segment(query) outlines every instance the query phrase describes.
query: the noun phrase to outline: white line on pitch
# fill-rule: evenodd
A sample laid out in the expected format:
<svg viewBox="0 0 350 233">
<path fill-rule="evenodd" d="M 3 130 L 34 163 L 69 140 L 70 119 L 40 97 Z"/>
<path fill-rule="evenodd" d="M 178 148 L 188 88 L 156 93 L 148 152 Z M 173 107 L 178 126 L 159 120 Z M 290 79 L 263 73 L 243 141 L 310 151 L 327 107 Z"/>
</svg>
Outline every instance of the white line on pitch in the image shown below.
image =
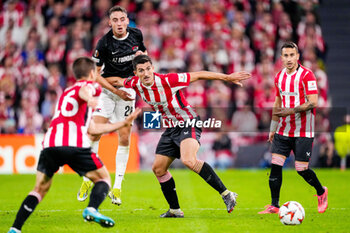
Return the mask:
<svg viewBox="0 0 350 233">
<path fill-rule="evenodd" d="M 227 209 L 219 208 L 182 208 L 182 210 L 187 211 L 194 211 L 198 210 L 202 211 L 223 211 Z M 104 211 L 108 212 L 115 211 L 119 212 L 126 211 L 149 211 L 149 209 L 100 209 L 103 213 Z M 63 209 L 59 210 L 59 209 L 52 210 L 46 209 L 48 210 L 42 209 L 44 210 L 37 210 L 34 212 L 61 212 L 72 211 L 81 212 L 84 210 L 82 209 L 73 210 Z M 248 210 L 259 210 L 263 208 L 239 208 L 239 207 L 234 211 Z M 328 210 L 350 210 L 350 208 L 328 208 Z M 9 213 L 17 212 L 17 210 L 0 210 L 0 213 L 10 212 Z M 310 209 L 315 209 L 313 208 L 303 208 L 307 210 Z M 165 209 L 157 209 L 160 210 L 167 210 Z"/>
</svg>

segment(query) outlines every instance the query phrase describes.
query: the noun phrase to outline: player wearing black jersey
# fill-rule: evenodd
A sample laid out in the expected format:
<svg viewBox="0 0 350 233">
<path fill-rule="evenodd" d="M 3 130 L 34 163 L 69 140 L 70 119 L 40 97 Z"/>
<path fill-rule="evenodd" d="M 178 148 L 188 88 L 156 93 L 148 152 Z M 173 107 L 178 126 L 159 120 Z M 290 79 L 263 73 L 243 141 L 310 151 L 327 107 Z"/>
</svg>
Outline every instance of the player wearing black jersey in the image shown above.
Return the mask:
<svg viewBox="0 0 350 233">
<path fill-rule="evenodd" d="M 114 6 L 108 11 L 109 19 L 109 23 L 111 30 L 100 39 L 94 52 L 92 59 L 96 62 L 98 74 L 97 81 L 104 88 L 99 99 L 99 103 L 93 115 L 93 121 L 99 123 L 105 123 L 109 121 L 112 123 L 122 121 L 133 112 L 135 102 L 135 90 L 124 88 L 116 88 L 114 84 L 119 77 L 126 78 L 133 75 L 132 59 L 139 54 L 147 54 L 143 41 L 143 37 L 141 31 L 136 28 L 132 28 L 128 27 L 129 21 L 126 10 L 122 7 L 118 6 Z M 116 156 L 116 171 L 114 184 L 109 194 L 113 204 L 121 205 L 121 186 L 129 156 L 129 144 L 131 127 L 124 127 L 118 131 L 118 148 Z M 78 193 L 77 197 L 79 201 L 84 201 L 88 196 L 89 190 L 93 184 L 84 176 L 84 180 Z M 91 135 L 92 145 L 92 151 L 97 153 L 99 142 L 101 135 Z"/>
</svg>

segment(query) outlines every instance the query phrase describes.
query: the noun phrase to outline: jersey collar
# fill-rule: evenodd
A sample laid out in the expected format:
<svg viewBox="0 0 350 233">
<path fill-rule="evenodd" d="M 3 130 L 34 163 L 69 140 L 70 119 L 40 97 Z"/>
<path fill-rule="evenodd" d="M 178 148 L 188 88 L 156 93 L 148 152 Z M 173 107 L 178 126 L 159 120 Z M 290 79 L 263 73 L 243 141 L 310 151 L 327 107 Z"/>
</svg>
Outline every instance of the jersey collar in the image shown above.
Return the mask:
<svg viewBox="0 0 350 233">
<path fill-rule="evenodd" d="M 296 69 L 293 73 L 289 74 L 287 72 L 285 73 L 289 76 L 291 76 L 298 72 L 299 68 L 300 68 L 300 64 L 298 62 L 298 67 Z"/>
<path fill-rule="evenodd" d="M 126 36 L 122 38 L 117 38 L 113 33 L 113 38 L 117 40 L 124 40 L 129 36 L 129 32 L 127 32 Z"/>
</svg>

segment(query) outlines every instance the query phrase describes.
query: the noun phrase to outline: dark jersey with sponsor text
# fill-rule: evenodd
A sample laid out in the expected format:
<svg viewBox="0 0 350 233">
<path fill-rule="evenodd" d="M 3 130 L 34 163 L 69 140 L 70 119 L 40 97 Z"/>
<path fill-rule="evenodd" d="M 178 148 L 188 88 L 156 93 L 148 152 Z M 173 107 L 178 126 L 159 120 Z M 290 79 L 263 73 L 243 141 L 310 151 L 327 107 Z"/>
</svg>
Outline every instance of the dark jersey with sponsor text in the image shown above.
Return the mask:
<svg viewBox="0 0 350 233">
<path fill-rule="evenodd" d="M 94 52 L 92 58 L 96 63 L 97 66 L 104 66 L 101 75 L 105 78 L 113 76 L 116 76 L 124 78 L 135 75 L 133 74 L 132 61 L 136 52 L 139 50 L 144 52 L 146 49 L 144 45 L 143 40 L 142 32 L 137 28 L 133 28 L 127 27 L 127 36 L 124 38 L 118 38 L 113 35 L 113 31 L 111 30 L 100 39 Z"/>
</svg>

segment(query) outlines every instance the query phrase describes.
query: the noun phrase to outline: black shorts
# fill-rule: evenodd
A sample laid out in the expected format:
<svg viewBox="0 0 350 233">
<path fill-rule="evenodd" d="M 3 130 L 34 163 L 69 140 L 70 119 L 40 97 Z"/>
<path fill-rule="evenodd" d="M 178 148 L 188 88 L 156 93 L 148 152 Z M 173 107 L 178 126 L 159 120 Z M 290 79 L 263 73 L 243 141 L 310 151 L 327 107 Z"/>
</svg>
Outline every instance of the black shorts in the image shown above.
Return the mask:
<svg viewBox="0 0 350 233">
<path fill-rule="evenodd" d="M 66 164 L 70 166 L 73 170 L 81 176 L 86 174 L 87 172 L 95 170 L 103 167 L 103 163 L 96 154 L 91 151 L 91 148 L 66 147 L 50 147 L 42 150 L 40 156 L 37 168 L 38 171 L 45 173 L 48 177 L 52 177 L 54 173 L 58 171 L 59 167 Z"/>
<path fill-rule="evenodd" d="M 163 134 L 162 134 L 157 146 L 156 150 L 156 154 L 164 155 L 177 158 L 179 159 L 180 157 L 180 143 L 185 139 L 189 138 L 193 138 L 197 140 L 199 144 L 202 131 L 202 129 L 198 127 L 177 127 L 179 126 L 172 128 L 167 128 Z"/>
<path fill-rule="evenodd" d="M 287 137 L 276 133 L 272 142 L 271 153 L 274 153 L 282 155 L 289 157 L 291 151 L 293 151 L 295 156 L 295 160 L 298 161 L 305 162 L 309 162 L 310 159 L 312 154 L 313 138 L 301 137 Z"/>
</svg>

